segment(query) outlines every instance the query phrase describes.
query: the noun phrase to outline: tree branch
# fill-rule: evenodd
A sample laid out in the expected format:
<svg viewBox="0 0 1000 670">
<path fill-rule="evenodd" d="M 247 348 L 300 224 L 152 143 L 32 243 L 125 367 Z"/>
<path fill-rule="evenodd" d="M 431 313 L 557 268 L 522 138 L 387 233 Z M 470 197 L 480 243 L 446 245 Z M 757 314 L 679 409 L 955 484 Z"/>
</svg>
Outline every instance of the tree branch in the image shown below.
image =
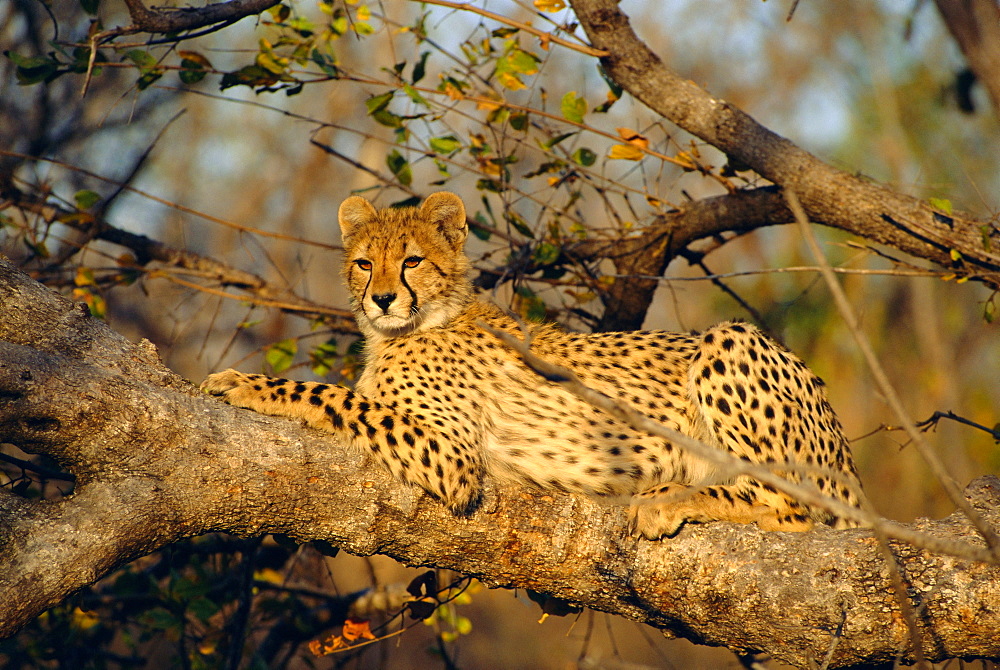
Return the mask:
<svg viewBox="0 0 1000 670">
<path fill-rule="evenodd" d="M 256 15 L 279 3 L 281 0 L 229 0 L 225 2 L 214 3 L 201 7 L 188 7 L 177 9 L 149 9 L 139 0 L 124 0 L 134 25 L 126 29 L 130 32 L 143 32 L 157 34 L 184 32 L 222 23 L 230 24 L 247 17 Z"/>
<path fill-rule="evenodd" d="M 840 171 L 764 127 L 742 111 L 674 73 L 637 36 L 614 0 L 569 0 L 594 48 L 607 50 L 611 55 L 600 60 L 609 76 L 650 109 L 727 154 L 733 161 L 746 165 L 775 184 L 795 190 L 811 220 L 821 222 L 942 265 L 994 287 L 1000 286 L 1000 255 L 990 249 L 1000 241 L 1000 231 L 989 223 L 965 216 L 937 211 L 926 202 L 901 194 L 857 176 Z M 952 250 L 959 252 L 960 259 L 954 260 Z M 993 244 L 984 245 L 984 234 Z"/>
<path fill-rule="evenodd" d="M 976 78 L 988 92 L 996 112 L 1000 115 L 1000 5 L 994 0 L 935 0 L 938 11 L 964 55 L 969 66 Z"/>
<path fill-rule="evenodd" d="M 483 507 L 469 518 L 455 518 L 420 491 L 400 485 L 331 438 L 290 422 L 237 409 L 203 396 L 158 363 L 149 346 L 132 344 L 68 301 L 0 261 L 0 440 L 54 456 L 78 478 L 74 496 L 50 502 L 28 501 L 0 489 L 0 635 L 9 635 L 33 616 L 127 560 L 182 537 L 217 529 L 248 537 L 274 531 L 302 540 L 323 539 L 355 554 L 383 553 L 410 565 L 438 566 L 477 576 L 489 586 L 526 588 L 643 622 L 703 644 L 724 645 L 740 653 L 762 652 L 801 667 L 832 652 L 830 668 L 891 659 L 909 644 L 874 538 L 866 531 L 821 531 L 800 534 L 762 533 L 755 527 L 720 523 L 688 528 L 670 542 L 645 542 L 626 536 L 624 511 L 580 498 L 489 489 Z M 892 543 L 922 619 L 926 657 L 1000 657 L 1000 604 L 996 590 L 1000 567 L 935 554 L 900 543 Z M 1000 524 L 1000 479 L 985 478 L 966 491 L 970 501 L 992 525 Z M 912 527 L 947 540 L 983 545 L 975 532 L 960 515 L 939 522 L 919 521 Z M 830 644 L 843 623 L 839 643 Z"/>
</svg>

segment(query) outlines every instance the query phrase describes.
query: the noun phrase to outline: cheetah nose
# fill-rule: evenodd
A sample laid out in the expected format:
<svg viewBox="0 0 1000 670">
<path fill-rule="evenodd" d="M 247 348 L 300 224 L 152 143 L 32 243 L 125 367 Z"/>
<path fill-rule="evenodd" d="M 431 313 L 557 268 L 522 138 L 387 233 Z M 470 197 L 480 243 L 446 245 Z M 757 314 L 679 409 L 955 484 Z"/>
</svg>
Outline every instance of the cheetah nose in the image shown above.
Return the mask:
<svg viewBox="0 0 1000 670">
<path fill-rule="evenodd" d="M 385 312 L 391 304 L 396 298 L 396 293 L 384 293 L 386 294 L 372 295 L 372 300 Z"/>
</svg>

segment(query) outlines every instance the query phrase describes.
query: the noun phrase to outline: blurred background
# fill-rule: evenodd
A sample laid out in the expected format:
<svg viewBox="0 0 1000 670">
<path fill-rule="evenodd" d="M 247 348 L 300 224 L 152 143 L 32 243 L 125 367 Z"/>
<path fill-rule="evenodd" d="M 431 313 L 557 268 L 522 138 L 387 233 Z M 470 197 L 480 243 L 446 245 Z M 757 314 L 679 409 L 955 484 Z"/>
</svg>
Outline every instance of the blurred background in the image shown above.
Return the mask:
<svg viewBox="0 0 1000 670">
<path fill-rule="evenodd" d="M 585 331 L 601 315 L 600 287 L 623 280 L 608 262 L 576 263 L 560 251 L 572 241 L 626 237 L 686 202 L 764 183 L 717 152 L 657 118 L 601 77 L 595 59 L 517 29 L 523 23 L 576 42 L 572 14 L 558 2 L 491 1 L 475 5 L 510 19 L 506 24 L 473 12 L 411 2 L 295 2 L 196 39 L 158 44 L 129 35 L 100 51 L 88 76 L 88 36 L 130 22 L 121 3 L 11 1 L 0 6 L 0 142 L 0 250 L 39 280 L 83 301 L 117 330 L 155 343 L 166 365 L 195 382 L 223 367 L 350 383 L 358 362 L 339 273 L 337 207 L 346 196 L 360 192 L 380 206 L 405 203 L 440 189 L 459 193 L 476 223 L 468 248 L 481 283 L 501 305 Z M 316 657 L 307 641 L 337 634 L 354 593 L 396 592 L 421 573 L 383 558 L 332 557 L 270 538 L 258 543 L 213 536 L 144 558 L 48 614 L 0 649 L 10 667 L 390 667 L 541 668 L 740 667 L 732 653 L 664 639 L 655 630 L 592 611 L 545 619 L 525 594 L 471 588 L 427 624 L 359 651 Z M 652 3 L 622 1 L 638 33 L 672 68 L 828 162 L 919 197 L 996 222 L 1000 189 L 998 114 L 980 87 L 969 83 L 961 55 L 929 0 L 801 2 L 787 21 L 791 2 L 692 0 Z M 669 266 L 646 316 L 646 329 L 699 329 L 730 317 L 756 321 L 800 355 L 828 384 L 830 399 L 848 433 L 867 492 L 881 514 L 902 521 L 950 514 L 950 502 L 887 410 L 795 227 L 777 226 L 738 237 L 704 241 L 701 265 L 677 257 Z M 997 424 L 1000 359 L 993 292 L 976 283 L 961 283 L 888 249 L 894 263 L 837 231 L 818 230 L 831 263 L 854 272 L 839 275 L 880 358 L 915 420 L 948 410 L 989 428 Z M 1000 450 L 987 432 L 945 420 L 929 436 L 958 485 L 998 469 Z M 5 483 L 51 497 L 68 493 L 72 484 L 7 469 Z M 356 607 L 357 616 L 378 623 L 392 613 Z M 639 141 L 669 159 L 627 154 Z M 251 591 L 228 577 L 242 569 L 253 574 Z"/>
</svg>

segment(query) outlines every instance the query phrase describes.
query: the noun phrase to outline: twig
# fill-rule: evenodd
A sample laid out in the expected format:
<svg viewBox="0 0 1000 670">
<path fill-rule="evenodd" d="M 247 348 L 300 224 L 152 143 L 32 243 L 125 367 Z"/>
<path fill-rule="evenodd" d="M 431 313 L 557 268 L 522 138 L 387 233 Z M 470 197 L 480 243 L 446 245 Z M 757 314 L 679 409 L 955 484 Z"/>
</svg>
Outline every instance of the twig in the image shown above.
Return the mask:
<svg viewBox="0 0 1000 670">
<path fill-rule="evenodd" d="M 547 380 L 560 385 L 575 396 L 623 421 L 633 428 L 667 440 L 695 456 L 706 460 L 728 472 L 750 476 L 783 492 L 805 504 L 822 507 L 841 517 L 868 524 L 891 537 L 919 548 L 976 561 L 996 564 L 1000 563 L 995 553 L 970 544 L 915 531 L 878 516 L 869 511 L 851 506 L 823 495 L 817 490 L 794 483 L 775 473 L 772 468 L 784 471 L 798 469 L 794 463 L 772 463 L 770 467 L 754 464 L 663 425 L 628 405 L 587 386 L 569 369 L 546 361 L 530 352 L 530 343 L 519 339 L 513 335 L 480 322 L 479 326 L 496 337 L 519 354 L 528 367 Z"/>
<path fill-rule="evenodd" d="M 940 419 L 949 419 L 983 431 L 992 436 L 994 440 L 1000 442 L 1000 423 L 992 429 L 977 423 L 958 415 L 951 411 L 943 412 L 939 411 L 935 411 L 933 415 L 926 420 L 916 423 L 915 426 L 925 431 L 936 426 Z"/>
<path fill-rule="evenodd" d="M 442 6 L 458 10 L 471 12 L 510 26 L 537 36 L 544 44 L 555 43 L 586 55 L 601 58 L 611 55 L 606 51 L 597 49 L 587 45 L 577 44 L 553 35 L 547 32 L 524 23 L 518 22 L 503 16 L 467 3 L 453 2 L 446 0 L 422 0 L 423 4 Z"/>
<path fill-rule="evenodd" d="M 243 232 L 265 237 L 309 245 L 332 250 L 341 250 L 340 246 L 325 243 L 285 234 L 268 231 L 235 223 L 170 201 L 129 185 L 57 159 L 32 155 L 0 149 L 0 156 L 7 156 L 29 161 L 44 161 L 121 188 L 163 205 L 184 213 Z"/>
<path fill-rule="evenodd" d="M 786 199 L 820 268 L 837 306 L 864 357 L 881 392 L 920 453 L 942 485 L 950 499 L 967 517 L 987 543 L 995 563 L 1000 561 L 1000 538 L 994 530 L 969 503 L 962 494 L 941 461 L 908 414 L 875 354 L 870 342 L 863 332 L 844 292 L 817 242 L 801 204 L 793 191 L 785 190 Z"/>
</svg>

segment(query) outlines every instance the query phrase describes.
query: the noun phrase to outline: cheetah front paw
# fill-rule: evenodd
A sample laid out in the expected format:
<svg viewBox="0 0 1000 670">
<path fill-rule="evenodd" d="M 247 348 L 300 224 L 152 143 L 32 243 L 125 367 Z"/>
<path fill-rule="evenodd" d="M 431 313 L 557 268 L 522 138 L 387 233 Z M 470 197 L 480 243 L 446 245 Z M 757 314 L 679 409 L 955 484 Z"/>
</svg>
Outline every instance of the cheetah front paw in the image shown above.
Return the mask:
<svg viewBox="0 0 1000 670">
<path fill-rule="evenodd" d="M 229 391 L 241 385 L 250 383 L 249 375 L 233 369 L 228 369 L 222 372 L 211 374 L 201 383 L 200 389 L 205 392 L 214 395 L 224 395 Z"/>
<path fill-rule="evenodd" d="M 233 369 L 229 369 L 222 372 L 211 374 L 200 385 L 201 390 L 212 395 L 219 396 L 227 403 L 238 407 L 253 408 L 253 402 L 260 394 L 259 388 L 254 388 L 255 379 L 260 376 L 244 373 Z"/>
<path fill-rule="evenodd" d="M 686 497 L 684 492 L 689 487 L 679 484 L 659 486 L 655 491 L 645 492 L 636 496 L 629 509 L 628 527 L 631 534 L 640 536 L 648 540 L 655 541 L 665 537 L 674 537 L 688 519 L 684 505 L 679 502 Z M 658 498 L 673 499 L 677 502 L 663 502 Z"/>
</svg>

